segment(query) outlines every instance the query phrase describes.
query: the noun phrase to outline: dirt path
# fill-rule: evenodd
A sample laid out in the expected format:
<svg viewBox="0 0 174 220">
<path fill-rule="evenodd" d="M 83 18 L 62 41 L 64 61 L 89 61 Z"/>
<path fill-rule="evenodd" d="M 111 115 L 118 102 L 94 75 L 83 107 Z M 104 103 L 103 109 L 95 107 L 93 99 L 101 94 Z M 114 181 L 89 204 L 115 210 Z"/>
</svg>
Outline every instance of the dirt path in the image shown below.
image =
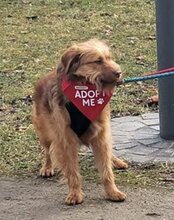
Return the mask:
<svg viewBox="0 0 174 220">
<path fill-rule="evenodd" d="M 151 190 L 139 189 L 134 190 L 130 188 L 126 188 L 125 190 L 128 194 L 127 200 L 123 203 L 114 203 L 103 199 L 102 194 L 102 186 L 99 184 L 84 182 L 84 189 L 86 196 L 84 203 L 82 205 L 74 206 L 67 206 L 64 204 L 64 200 L 66 192 L 66 187 L 58 182 L 54 180 L 32 179 L 19 180 L 9 179 L 0 179 L 0 220 L 53 220 L 130 220 L 149 220 L 153 219 L 162 220 L 174 220 L 174 191 L 161 189 L 155 189 Z"/>
</svg>

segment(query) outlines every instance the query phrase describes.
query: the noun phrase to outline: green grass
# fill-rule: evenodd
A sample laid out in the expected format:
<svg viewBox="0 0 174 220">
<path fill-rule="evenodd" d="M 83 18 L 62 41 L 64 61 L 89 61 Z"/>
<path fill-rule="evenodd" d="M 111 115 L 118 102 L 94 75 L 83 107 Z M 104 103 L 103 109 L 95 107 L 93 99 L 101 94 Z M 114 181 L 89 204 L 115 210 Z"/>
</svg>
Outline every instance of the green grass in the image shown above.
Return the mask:
<svg viewBox="0 0 174 220">
<path fill-rule="evenodd" d="M 107 0 L 64 0 L 60 1 L 56 0 L 0 0 L 0 7 L 0 95 L 0 174 L 5 175 L 9 174 L 33 172 L 38 169 L 41 155 L 40 148 L 31 123 L 31 97 L 34 84 L 38 78 L 56 66 L 61 55 L 64 50 L 73 43 L 93 38 L 97 38 L 106 40 L 112 49 L 114 58 L 122 67 L 124 73 L 124 77 L 138 75 L 156 69 L 156 52 L 155 29 L 155 13 L 153 0 Z M 156 95 L 156 81 L 151 81 L 147 83 L 131 84 L 118 88 L 116 96 L 114 96 L 111 103 L 113 116 L 130 115 L 135 115 L 150 111 L 157 110 L 147 105 L 147 98 L 152 95 Z"/>
<path fill-rule="evenodd" d="M 114 170 L 115 178 L 118 185 L 130 186 L 134 188 L 145 187 L 143 188 L 152 187 L 166 187 L 169 189 L 174 189 L 174 165 L 164 164 L 152 164 L 154 163 L 140 165 L 131 163 L 127 170 Z M 82 158 L 80 162 L 81 166 L 81 172 L 83 176 L 86 180 L 101 182 L 98 172 L 94 166 L 93 157 L 89 156 L 85 156 L 87 157 Z"/>
</svg>

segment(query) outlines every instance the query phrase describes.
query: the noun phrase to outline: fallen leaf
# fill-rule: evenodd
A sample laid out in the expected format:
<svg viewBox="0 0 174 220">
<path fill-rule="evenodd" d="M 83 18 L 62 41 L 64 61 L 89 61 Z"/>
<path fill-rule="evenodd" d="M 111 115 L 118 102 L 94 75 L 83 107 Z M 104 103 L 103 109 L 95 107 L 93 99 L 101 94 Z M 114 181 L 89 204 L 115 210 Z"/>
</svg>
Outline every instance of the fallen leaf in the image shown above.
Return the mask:
<svg viewBox="0 0 174 220">
<path fill-rule="evenodd" d="M 25 17 L 29 20 L 35 20 L 39 17 L 37 15 L 33 15 L 31 16 L 27 16 Z"/>
</svg>

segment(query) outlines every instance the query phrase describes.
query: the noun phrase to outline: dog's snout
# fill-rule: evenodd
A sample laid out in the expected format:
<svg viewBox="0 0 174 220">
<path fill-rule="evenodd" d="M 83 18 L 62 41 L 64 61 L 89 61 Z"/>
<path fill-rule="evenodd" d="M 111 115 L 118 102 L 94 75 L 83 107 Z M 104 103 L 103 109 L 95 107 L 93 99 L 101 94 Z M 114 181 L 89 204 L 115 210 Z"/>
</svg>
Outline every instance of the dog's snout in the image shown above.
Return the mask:
<svg viewBox="0 0 174 220">
<path fill-rule="evenodd" d="M 114 71 L 113 73 L 114 77 L 119 78 L 121 74 L 121 72 Z"/>
</svg>

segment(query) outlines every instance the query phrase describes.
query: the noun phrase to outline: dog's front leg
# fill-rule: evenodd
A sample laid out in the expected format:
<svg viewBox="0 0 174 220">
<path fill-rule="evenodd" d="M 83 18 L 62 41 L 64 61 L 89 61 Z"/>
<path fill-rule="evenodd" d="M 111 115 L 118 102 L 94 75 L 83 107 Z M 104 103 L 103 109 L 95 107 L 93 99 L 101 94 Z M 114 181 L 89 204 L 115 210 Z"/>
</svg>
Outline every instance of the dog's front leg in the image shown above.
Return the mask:
<svg viewBox="0 0 174 220">
<path fill-rule="evenodd" d="M 115 201 L 121 201 L 125 200 L 126 196 L 123 192 L 119 191 L 115 184 L 113 171 L 112 170 L 112 144 L 111 139 L 109 136 L 108 132 L 103 131 L 100 133 L 94 138 L 93 139 L 91 145 L 92 143 L 92 147 L 94 155 L 94 156 L 96 163 L 98 169 L 101 174 L 105 190 L 106 194 L 108 199 Z"/>
<path fill-rule="evenodd" d="M 66 204 L 69 205 L 74 205 L 79 204 L 83 202 L 83 199 L 84 195 L 81 189 L 81 178 L 78 169 L 77 164 L 73 160 L 72 158 L 67 160 L 67 163 L 64 168 L 64 173 L 68 183 L 69 191 L 68 195 L 66 199 Z M 75 146 L 70 146 L 73 147 Z"/>
<path fill-rule="evenodd" d="M 77 139 L 74 135 L 70 129 L 67 129 L 61 141 L 53 146 L 52 147 L 51 151 L 51 155 L 53 162 L 58 160 L 58 166 L 61 170 L 64 175 L 64 176 L 67 181 L 69 191 L 68 195 L 66 199 L 66 204 L 71 205 L 79 204 L 83 202 L 83 193 L 81 189 L 81 179 L 79 171 L 78 160 L 78 151 L 77 149 L 79 144 Z"/>
</svg>

